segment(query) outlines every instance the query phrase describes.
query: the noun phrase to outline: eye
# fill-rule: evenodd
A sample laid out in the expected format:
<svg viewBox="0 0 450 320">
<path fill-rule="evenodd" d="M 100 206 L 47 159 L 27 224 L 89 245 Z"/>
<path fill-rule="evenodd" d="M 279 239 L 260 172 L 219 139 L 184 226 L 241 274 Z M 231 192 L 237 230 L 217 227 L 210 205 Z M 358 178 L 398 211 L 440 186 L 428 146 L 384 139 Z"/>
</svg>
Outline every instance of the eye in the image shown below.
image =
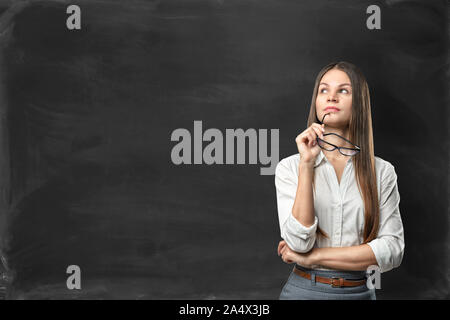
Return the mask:
<svg viewBox="0 0 450 320">
<path fill-rule="evenodd" d="M 320 91 L 321 94 L 322 92 L 323 94 L 324 90 L 328 90 L 326 88 L 322 88 Z M 342 91 L 344 90 L 347 94 L 348 93 L 350 92 L 348 90 L 343 88 L 344 89 L 339 90 Z"/>
</svg>

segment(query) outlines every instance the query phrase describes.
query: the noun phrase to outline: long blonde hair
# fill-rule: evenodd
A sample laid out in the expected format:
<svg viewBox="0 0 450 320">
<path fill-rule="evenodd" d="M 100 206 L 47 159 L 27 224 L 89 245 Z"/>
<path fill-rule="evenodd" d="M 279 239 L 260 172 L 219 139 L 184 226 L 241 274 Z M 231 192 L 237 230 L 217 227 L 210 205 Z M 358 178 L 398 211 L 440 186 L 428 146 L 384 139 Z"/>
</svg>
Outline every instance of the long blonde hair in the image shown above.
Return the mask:
<svg viewBox="0 0 450 320">
<path fill-rule="evenodd" d="M 324 67 L 318 74 L 315 83 L 307 126 L 308 128 L 314 123 L 320 123 L 316 113 L 316 100 L 319 84 L 324 74 L 331 69 L 337 69 L 346 72 L 351 81 L 352 91 L 352 111 L 349 123 L 349 140 L 361 147 L 361 151 L 352 157 L 358 188 L 364 202 L 364 219 L 365 219 L 363 236 L 364 244 L 376 238 L 379 226 L 379 205 L 376 178 L 373 137 L 371 112 L 369 88 L 366 79 L 360 70 L 354 65 L 348 62 L 342 61 L 331 63 Z M 317 233 L 322 236 L 327 237 L 329 236 L 318 226 Z M 315 176 L 313 171 L 313 188 L 314 186 Z"/>
</svg>

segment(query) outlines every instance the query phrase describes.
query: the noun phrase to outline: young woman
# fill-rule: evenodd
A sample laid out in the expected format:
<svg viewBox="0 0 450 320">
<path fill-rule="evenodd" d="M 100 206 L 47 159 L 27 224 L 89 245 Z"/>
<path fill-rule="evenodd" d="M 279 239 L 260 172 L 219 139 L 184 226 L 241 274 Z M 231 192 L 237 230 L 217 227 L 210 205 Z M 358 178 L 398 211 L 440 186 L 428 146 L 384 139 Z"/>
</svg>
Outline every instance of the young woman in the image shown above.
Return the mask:
<svg viewBox="0 0 450 320">
<path fill-rule="evenodd" d="M 393 164 L 374 155 L 371 113 L 369 89 L 364 76 L 356 66 L 346 61 L 328 64 L 319 73 L 316 79 L 307 126 L 295 139 L 299 153 L 282 159 L 276 167 L 275 181 L 280 228 L 282 241 L 278 244 L 278 253 L 285 263 L 296 263 L 280 295 L 279 299 L 376 299 L 375 289 L 366 283 L 369 266 L 381 273 L 397 268 L 401 263 L 405 247 L 402 221 L 399 210 L 400 197 L 397 186 L 397 177 Z"/>
</svg>

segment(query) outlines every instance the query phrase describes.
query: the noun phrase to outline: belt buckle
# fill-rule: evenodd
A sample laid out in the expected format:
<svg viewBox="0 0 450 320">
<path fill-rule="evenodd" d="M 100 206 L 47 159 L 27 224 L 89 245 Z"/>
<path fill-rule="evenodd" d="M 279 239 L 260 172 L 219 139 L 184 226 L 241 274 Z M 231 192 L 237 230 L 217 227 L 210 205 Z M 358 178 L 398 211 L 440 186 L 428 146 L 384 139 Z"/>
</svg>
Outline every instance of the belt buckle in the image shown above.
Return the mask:
<svg viewBox="0 0 450 320">
<path fill-rule="evenodd" d="M 340 280 L 342 278 L 338 277 L 332 277 L 331 280 L 331 286 L 334 288 L 339 288 L 341 287 Z M 336 285 L 334 284 L 337 283 Z"/>
</svg>

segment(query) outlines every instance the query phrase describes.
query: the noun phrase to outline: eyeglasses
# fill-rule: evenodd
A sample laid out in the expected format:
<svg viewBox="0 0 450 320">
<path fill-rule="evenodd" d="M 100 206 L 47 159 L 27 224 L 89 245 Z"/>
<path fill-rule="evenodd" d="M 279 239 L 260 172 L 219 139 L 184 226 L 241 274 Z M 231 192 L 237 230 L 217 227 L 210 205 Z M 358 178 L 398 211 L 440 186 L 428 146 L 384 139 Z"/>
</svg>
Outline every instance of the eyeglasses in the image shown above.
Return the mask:
<svg viewBox="0 0 450 320">
<path fill-rule="evenodd" d="M 360 147 L 354 144 L 345 138 L 335 133 L 327 133 L 322 135 L 325 136 L 334 135 L 348 142 L 352 145 L 356 147 L 356 148 L 339 147 L 326 141 L 321 139 L 322 138 L 317 137 L 316 140 L 320 148 L 321 148 L 327 151 L 332 151 L 336 149 L 343 155 L 346 156 L 353 156 L 357 154 L 361 150 Z M 324 116 L 321 123 L 322 124 L 325 117 L 325 116 L 329 114 L 330 113 L 328 113 L 324 115 Z"/>
</svg>

